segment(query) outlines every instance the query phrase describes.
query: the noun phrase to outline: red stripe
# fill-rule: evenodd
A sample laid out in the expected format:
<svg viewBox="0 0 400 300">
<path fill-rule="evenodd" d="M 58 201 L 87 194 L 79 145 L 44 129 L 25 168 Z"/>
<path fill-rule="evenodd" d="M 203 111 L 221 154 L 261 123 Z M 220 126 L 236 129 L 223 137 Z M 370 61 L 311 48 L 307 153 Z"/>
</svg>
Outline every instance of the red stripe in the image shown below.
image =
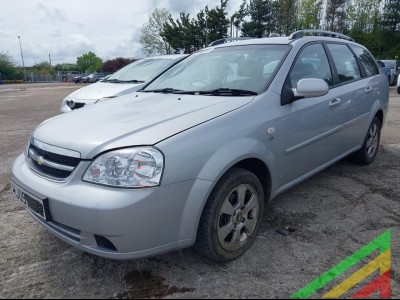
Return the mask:
<svg viewBox="0 0 400 300">
<path fill-rule="evenodd" d="M 390 298 L 391 296 L 391 271 L 389 270 L 379 277 L 360 290 L 351 297 L 354 299 L 364 299 L 368 297 L 379 290 L 380 292 L 380 297 L 381 299 L 386 298 Z"/>
</svg>

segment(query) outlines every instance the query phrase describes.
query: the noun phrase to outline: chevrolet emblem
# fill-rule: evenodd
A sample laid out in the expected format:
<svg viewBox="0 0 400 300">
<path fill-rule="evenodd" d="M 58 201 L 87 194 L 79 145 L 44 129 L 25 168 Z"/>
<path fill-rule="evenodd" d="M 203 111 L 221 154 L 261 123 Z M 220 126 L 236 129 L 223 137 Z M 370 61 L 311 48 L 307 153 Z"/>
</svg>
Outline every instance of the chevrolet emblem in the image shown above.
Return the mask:
<svg viewBox="0 0 400 300">
<path fill-rule="evenodd" d="M 38 165 L 42 165 L 46 162 L 45 161 L 44 157 L 40 156 L 39 156 L 37 160 Z"/>
</svg>

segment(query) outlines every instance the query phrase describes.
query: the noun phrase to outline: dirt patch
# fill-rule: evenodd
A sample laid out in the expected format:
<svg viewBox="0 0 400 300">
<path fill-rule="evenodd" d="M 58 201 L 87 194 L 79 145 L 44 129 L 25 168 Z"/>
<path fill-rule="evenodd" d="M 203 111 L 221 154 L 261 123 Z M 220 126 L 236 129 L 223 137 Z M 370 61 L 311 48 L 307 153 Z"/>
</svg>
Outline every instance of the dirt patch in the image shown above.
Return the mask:
<svg viewBox="0 0 400 300">
<path fill-rule="evenodd" d="M 167 280 L 162 277 L 157 275 L 153 275 L 151 271 L 134 271 L 127 274 L 124 278 L 126 286 L 126 291 L 117 295 L 114 299 L 138 299 L 153 298 L 160 299 L 160 298 L 179 293 L 193 292 L 195 289 L 187 288 L 179 288 L 175 286 L 169 286 L 163 283 Z"/>
<path fill-rule="evenodd" d="M 0 192 L 0 197 L 4 196 L 4 195 L 10 191 L 10 183 L 8 183 Z"/>
</svg>

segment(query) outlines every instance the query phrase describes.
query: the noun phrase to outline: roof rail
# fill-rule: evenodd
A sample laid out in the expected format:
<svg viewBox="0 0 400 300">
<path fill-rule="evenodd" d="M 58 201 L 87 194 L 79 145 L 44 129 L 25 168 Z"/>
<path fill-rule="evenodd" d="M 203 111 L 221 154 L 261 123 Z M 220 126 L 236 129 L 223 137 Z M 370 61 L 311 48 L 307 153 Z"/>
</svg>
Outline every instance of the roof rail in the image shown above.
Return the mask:
<svg viewBox="0 0 400 300">
<path fill-rule="evenodd" d="M 227 42 L 229 42 L 241 40 L 254 39 L 254 37 L 226 37 L 228 38 L 224 38 L 216 40 L 210 43 L 209 46 L 214 46 L 226 43 Z"/>
<path fill-rule="evenodd" d="M 307 29 L 303 30 L 300 30 L 295 32 L 290 35 L 289 39 L 294 40 L 292 39 L 296 39 L 303 38 L 307 32 L 315 35 L 329 36 L 327 37 L 339 38 L 354 42 L 354 41 L 351 37 L 338 33 L 324 30 L 312 29 Z"/>
</svg>

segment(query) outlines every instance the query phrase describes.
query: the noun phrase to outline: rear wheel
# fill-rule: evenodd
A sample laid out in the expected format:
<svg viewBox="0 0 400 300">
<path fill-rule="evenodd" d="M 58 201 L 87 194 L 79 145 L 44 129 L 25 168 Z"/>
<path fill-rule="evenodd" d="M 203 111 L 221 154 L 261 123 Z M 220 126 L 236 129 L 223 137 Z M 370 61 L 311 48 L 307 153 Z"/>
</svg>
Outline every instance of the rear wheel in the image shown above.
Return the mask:
<svg viewBox="0 0 400 300">
<path fill-rule="evenodd" d="M 358 163 L 367 165 L 373 162 L 377 154 L 379 146 L 380 141 L 381 129 L 381 123 L 378 117 L 374 117 L 369 128 L 363 144 L 362 148 L 353 154 L 354 161 Z"/>
<path fill-rule="evenodd" d="M 201 217 L 195 248 L 200 253 L 212 260 L 219 262 L 226 262 L 238 258 L 248 250 L 255 239 L 259 230 L 261 224 L 264 206 L 264 195 L 262 186 L 258 178 L 252 173 L 243 169 L 235 168 L 230 170 L 223 176 L 214 189 L 207 202 Z"/>
</svg>

